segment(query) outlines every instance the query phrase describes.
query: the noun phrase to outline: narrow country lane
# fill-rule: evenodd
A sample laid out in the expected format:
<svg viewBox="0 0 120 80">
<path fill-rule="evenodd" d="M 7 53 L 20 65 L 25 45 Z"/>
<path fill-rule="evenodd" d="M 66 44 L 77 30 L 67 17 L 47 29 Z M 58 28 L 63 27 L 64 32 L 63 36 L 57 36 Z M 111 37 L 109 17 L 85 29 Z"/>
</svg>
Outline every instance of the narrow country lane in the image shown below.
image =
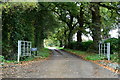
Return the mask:
<svg viewBox="0 0 120 80">
<path fill-rule="evenodd" d="M 32 63 L 32 64 L 24 66 L 25 67 L 21 66 L 18 66 L 14 68 L 8 70 L 10 71 L 7 71 L 7 69 L 3 71 L 3 77 L 8 78 L 17 78 L 15 77 L 20 78 L 116 78 L 118 77 L 117 74 L 114 73 L 95 64 L 91 62 L 85 61 L 77 57 L 66 52 L 60 51 L 62 50 L 57 50 L 53 49 L 52 51 L 53 53 L 50 59 L 49 60 L 41 61 L 37 61 Z M 15 70 L 12 70 L 13 69 Z"/>
</svg>

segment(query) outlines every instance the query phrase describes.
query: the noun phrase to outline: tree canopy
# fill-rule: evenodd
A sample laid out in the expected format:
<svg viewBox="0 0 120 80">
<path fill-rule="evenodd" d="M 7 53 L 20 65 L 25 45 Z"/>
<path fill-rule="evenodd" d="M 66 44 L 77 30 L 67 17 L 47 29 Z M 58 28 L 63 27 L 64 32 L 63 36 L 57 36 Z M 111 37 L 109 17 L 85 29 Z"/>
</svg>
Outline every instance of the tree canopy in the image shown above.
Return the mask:
<svg viewBox="0 0 120 80">
<path fill-rule="evenodd" d="M 54 41 L 52 42 L 61 43 L 58 45 L 63 46 L 63 45 L 68 48 L 72 47 L 71 46 L 70 43 L 73 42 L 73 36 L 76 32 L 77 34 L 77 40 L 78 42 L 82 42 L 82 36 L 83 34 L 88 35 L 90 34 L 93 40 L 93 45 L 91 45 L 89 50 L 94 50 L 92 51 L 96 52 L 98 48 L 98 44 L 101 39 L 105 39 L 110 37 L 109 32 L 111 30 L 116 28 L 118 21 L 117 23 L 118 13 L 117 14 L 118 7 L 117 9 L 118 2 L 70 2 L 53 2 L 55 3 L 49 2 L 30 2 L 32 3 L 27 2 L 15 3 L 10 3 L 8 2 L 3 4 L 2 8 L 2 33 L 3 33 L 2 37 L 3 54 L 6 58 L 14 56 L 16 56 L 17 50 L 17 41 L 19 40 L 32 41 L 33 45 L 33 47 L 38 47 L 36 48 L 40 49 L 44 46 L 43 45 L 45 39 L 50 39 Z"/>
</svg>

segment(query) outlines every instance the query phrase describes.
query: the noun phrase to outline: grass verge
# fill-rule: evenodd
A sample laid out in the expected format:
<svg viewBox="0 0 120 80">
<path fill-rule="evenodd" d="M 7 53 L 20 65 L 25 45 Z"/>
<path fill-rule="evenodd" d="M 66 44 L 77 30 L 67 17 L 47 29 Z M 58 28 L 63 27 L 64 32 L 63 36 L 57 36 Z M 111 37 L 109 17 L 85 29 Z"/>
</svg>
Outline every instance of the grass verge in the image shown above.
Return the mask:
<svg viewBox="0 0 120 80">
<path fill-rule="evenodd" d="M 36 53 L 38 53 L 37 56 L 39 56 L 41 58 L 46 58 L 50 56 L 51 51 L 49 49 L 45 48 L 41 49 L 41 50 Z"/>
<path fill-rule="evenodd" d="M 50 55 L 51 51 L 49 49 L 45 48 L 42 49 L 37 52 L 37 56 L 31 55 L 33 56 L 27 57 L 22 57 L 20 61 L 31 61 L 37 58 L 42 59 L 48 58 Z M 15 60 L 6 60 L 5 61 L 4 56 L 0 55 L 0 61 L 1 63 L 0 64 L 7 63 L 17 63 L 17 61 Z"/>
<path fill-rule="evenodd" d="M 72 52 L 73 53 L 79 56 L 80 56 L 86 60 L 94 60 L 92 61 L 99 60 L 107 60 L 107 57 L 103 56 L 105 55 L 99 56 L 98 54 L 85 52 L 86 51 L 81 51 L 69 49 L 63 49 L 66 51 Z M 111 57 L 111 61 L 114 62 L 118 62 L 119 61 L 118 54 L 111 54 L 110 57 Z"/>
</svg>

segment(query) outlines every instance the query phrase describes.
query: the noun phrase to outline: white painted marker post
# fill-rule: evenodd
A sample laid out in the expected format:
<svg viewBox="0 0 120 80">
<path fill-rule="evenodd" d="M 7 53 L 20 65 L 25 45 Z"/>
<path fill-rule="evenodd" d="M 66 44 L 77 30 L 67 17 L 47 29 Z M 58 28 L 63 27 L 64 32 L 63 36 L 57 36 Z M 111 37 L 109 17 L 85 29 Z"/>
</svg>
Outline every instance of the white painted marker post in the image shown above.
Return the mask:
<svg viewBox="0 0 120 80">
<path fill-rule="evenodd" d="M 110 59 L 110 43 L 107 43 L 107 57 L 109 61 Z"/>
<path fill-rule="evenodd" d="M 21 52 L 21 42 L 22 41 L 18 40 L 18 56 L 17 60 L 19 63 Z"/>
</svg>

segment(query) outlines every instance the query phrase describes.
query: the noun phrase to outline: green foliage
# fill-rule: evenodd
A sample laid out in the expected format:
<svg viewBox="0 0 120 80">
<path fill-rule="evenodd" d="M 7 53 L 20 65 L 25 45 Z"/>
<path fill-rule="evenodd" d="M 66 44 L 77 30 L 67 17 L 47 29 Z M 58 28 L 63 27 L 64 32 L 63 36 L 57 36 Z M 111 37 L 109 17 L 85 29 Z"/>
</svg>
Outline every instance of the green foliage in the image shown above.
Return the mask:
<svg viewBox="0 0 120 80">
<path fill-rule="evenodd" d="M 108 58 L 106 57 L 103 55 L 104 56 L 100 56 L 97 54 L 93 55 L 91 55 L 84 58 L 87 60 L 104 60 Z"/>
<path fill-rule="evenodd" d="M 38 50 L 38 54 L 37 57 L 33 56 L 27 56 L 21 57 L 21 60 L 19 61 L 31 61 L 35 59 L 36 58 L 46 58 L 50 56 L 50 50 L 46 48 L 41 49 L 39 52 Z M 18 63 L 14 60 L 5 60 L 3 56 L 0 56 L 0 61 L 7 63 Z"/>
<path fill-rule="evenodd" d="M 50 56 L 50 50 L 46 48 L 44 48 L 39 51 L 38 52 L 38 56 L 37 57 L 44 58 L 46 58 Z M 21 61 L 31 61 L 35 59 L 36 57 L 34 56 L 29 56 L 31 57 L 27 56 L 23 56 L 25 57 L 21 57 Z M 4 56 L 0 56 L 0 62 L 11 63 L 17 63 L 17 61 L 15 60 L 6 60 L 5 61 Z"/>
<path fill-rule="evenodd" d="M 90 60 L 107 60 L 107 56 L 102 55 L 100 56 L 97 54 L 93 54 L 95 55 L 90 55 L 85 57 L 85 59 Z M 110 56 L 110 60 L 113 62 L 118 62 L 119 60 L 118 54 L 111 54 Z"/>
<path fill-rule="evenodd" d="M 69 44 L 68 45 L 70 49 L 75 49 L 79 50 L 81 47 L 82 46 L 81 43 L 77 42 L 72 42 Z"/>
<path fill-rule="evenodd" d="M 85 51 L 93 44 L 93 41 L 87 41 L 85 42 L 73 42 L 69 45 L 71 46 L 70 49 L 75 49 Z"/>
<path fill-rule="evenodd" d="M 40 58 L 45 58 L 50 56 L 50 50 L 46 48 L 44 48 L 39 51 L 38 52 L 38 56 L 42 57 Z"/>
<path fill-rule="evenodd" d="M 77 54 L 78 55 L 86 55 L 84 56 L 89 55 L 91 54 L 84 52 L 86 51 L 75 50 L 71 49 L 67 49 L 65 48 L 64 50 L 72 52 Z"/>
<path fill-rule="evenodd" d="M 110 10 L 107 8 L 100 7 L 100 12 L 101 16 L 102 24 L 101 28 L 103 29 L 102 33 L 103 39 L 105 37 L 109 37 L 110 35 L 109 36 L 109 32 L 111 29 L 115 29 L 117 24 L 116 25 L 117 22 L 116 17 L 118 16 L 116 12 L 116 10 Z M 103 3 L 103 4 L 115 7 L 117 7 L 118 4 L 115 2 L 110 4 L 108 3 Z"/>
<path fill-rule="evenodd" d="M 42 46 L 43 48 L 44 39 L 49 39 L 48 42 L 50 42 L 49 45 L 61 45 L 59 46 L 65 45 L 69 46 L 72 49 L 76 49 L 84 51 L 86 51 L 90 46 L 93 42 L 91 41 L 79 43 L 77 42 L 72 42 L 72 38 L 73 34 L 80 30 L 81 30 L 82 34 L 88 35 L 89 33 L 94 39 L 95 45 L 97 45 L 98 41 L 99 39 L 100 41 L 100 36 L 96 36 L 101 34 L 101 28 L 102 30 L 102 38 L 107 37 L 110 35 L 108 34 L 111 29 L 115 28 L 116 22 L 116 17 L 118 16 L 115 9 L 118 3 L 117 2 L 113 3 L 86 3 L 74 2 L 62 3 L 56 2 L 58 3 L 47 3 L 41 2 L 35 3 L 37 2 L 32 3 L 26 2 L 22 2 L 20 3 L 4 3 L 2 7 L 3 7 L 2 12 L 2 28 L 3 26 L 2 33 L 3 31 L 2 40 L 2 48 L 3 52 L 2 52 L 5 59 L 15 59 L 15 58 L 17 54 L 17 41 L 20 40 L 31 41 L 33 46 L 33 47 L 37 47 L 39 51 L 40 50 Z M 117 41 L 111 41 L 112 52 L 116 52 L 118 48 L 116 47 Z M 82 18 L 80 17 L 81 9 L 84 14 L 82 20 L 84 21 L 80 24 L 84 24 L 82 28 L 78 28 L 78 26 L 81 27 L 81 25 L 78 25 L 79 21 Z M 93 15 L 92 12 L 94 13 L 94 11 L 96 15 Z M 90 29 L 89 30 L 87 33 L 86 29 Z M 92 5 L 92 8 L 91 9 L 90 4 Z M 95 8 L 96 5 L 99 8 Z M 105 5 L 104 7 L 100 5 Z M 83 7 L 83 9 L 80 8 Z M 44 56 L 48 54 L 43 55 Z M 1 8 L 1 4 L 0 6 Z M 96 16 L 97 14 L 97 18 Z M 98 28 L 99 26 L 99 30 Z"/>
<path fill-rule="evenodd" d="M 12 62 L 16 63 L 16 61 L 12 60 L 5 60 L 4 56 L 0 56 L 0 62 L 2 62 L 1 65 L 4 65 L 4 63 L 14 63 Z"/>
<path fill-rule="evenodd" d="M 68 37 L 67 32 L 68 34 L 68 29 L 64 23 L 60 23 L 60 25 L 63 27 L 59 27 L 55 28 L 55 31 L 50 33 L 49 34 L 47 39 L 45 39 L 45 45 L 48 46 L 54 46 L 52 47 L 56 46 L 60 46 L 60 47 L 67 44 L 67 39 Z"/>
<path fill-rule="evenodd" d="M 45 39 L 44 42 L 44 47 L 50 47 L 59 46 L 59 41 L 53 38 L 53 36 L 49 37 L 47 38 L 49 39 Z"/>
<path fill-rule="evenodd" d="M 111 54 L 110 57 L 111 57 L 111 61 L 114 62 L 119 62 L 119 59 L 118 54 Z"/>
<path fill-rule="evenodd" d="M 99 56 L 99 54 L 91 53 L 89 53 L 85 51 L 76 50 L 68 49 L 64 49 L 64 50 L 72 52 L 78 55 L 82 56 L 87 60 L 107 60 L 107 57 L 103 55 Z M 110 60 L 113 62 L 118 62 L 119 60 L 118 54 L 111 54 L 110 56 Z"/>
<path fill-rule="evenodd" d="M 4 62 L 5 61 L 4 56 L 0 56 L 0 62 Z"/>
<path fill-rule="evenodd" d="M 36 58 L 33 56 L 26 56 L 24 57 L 23 57 L 19 60 L 22 61 L 31 61 Z"/>
<path fill-rule="evenodd" d="M 30 12 L 32 12 L 33 8 L 35 8 L 36 5 L 33 3 L 27 4 L 21 3 L 15 4 L 17 3 L 7 3 L 3 5 L 2 14 L 2 15 L 3 31 L 2 31 L 4 35 L 2 35 L 2 44 L 3 48 L 2 46 L 3 50 L 2 48 L 3 53 L 2 51 L 4 57 L 7 59 L 7 58 L 12 59 L 14 59 L 17 54 L 16 55 L 17 51 L 17 41 L 20 40 L 30 41 L 34 42 L 34 24 L 32 23 L 33 19 L 32 20 L 33 16 L 31 15 L 34 15 Z"/>
<path fill-rule="evenodd" d="M 118 52 L 118 47 L 119 43 L 118 45 L 118 39 L 116 38 L 112 38 L 105 40 L 105 43 L 110 43 L 110 45 L 111 53 Z"/>
<path fill-rule="evenodd" d="M 55 49 L 64 49 L 64 47 L 55 47 Z"/>
<path fill-rule="evenodd" d="M 52 11 L 45 7 L 41 7 L 47 5 L 47 3 L 34 3 L 22 2 L 20 3 L 6 3 L 3 5 L 2 14 L 3 31 L 2 31 L 4 35 L 2 37 L 2 44 L 3 56 L 7 59 L 16 59 L 17 53 L 17 41 L 20 40 L 31 41 L 33 47 L 37 47 L 39 51 L 40 47 L 43 47 L 43 40 L 46 38 L 49 31 L 53 31 L 56 26 L 58 25 L 57 21 L 54 16 Z"/>
<path fill-rule="evenodd" d="M 89 49 L 88 48 L 93 44 L 93 41 L 89 40 L 90 41 L 82 42 L 81 50 L 85 51 Z"/>
</svg>

